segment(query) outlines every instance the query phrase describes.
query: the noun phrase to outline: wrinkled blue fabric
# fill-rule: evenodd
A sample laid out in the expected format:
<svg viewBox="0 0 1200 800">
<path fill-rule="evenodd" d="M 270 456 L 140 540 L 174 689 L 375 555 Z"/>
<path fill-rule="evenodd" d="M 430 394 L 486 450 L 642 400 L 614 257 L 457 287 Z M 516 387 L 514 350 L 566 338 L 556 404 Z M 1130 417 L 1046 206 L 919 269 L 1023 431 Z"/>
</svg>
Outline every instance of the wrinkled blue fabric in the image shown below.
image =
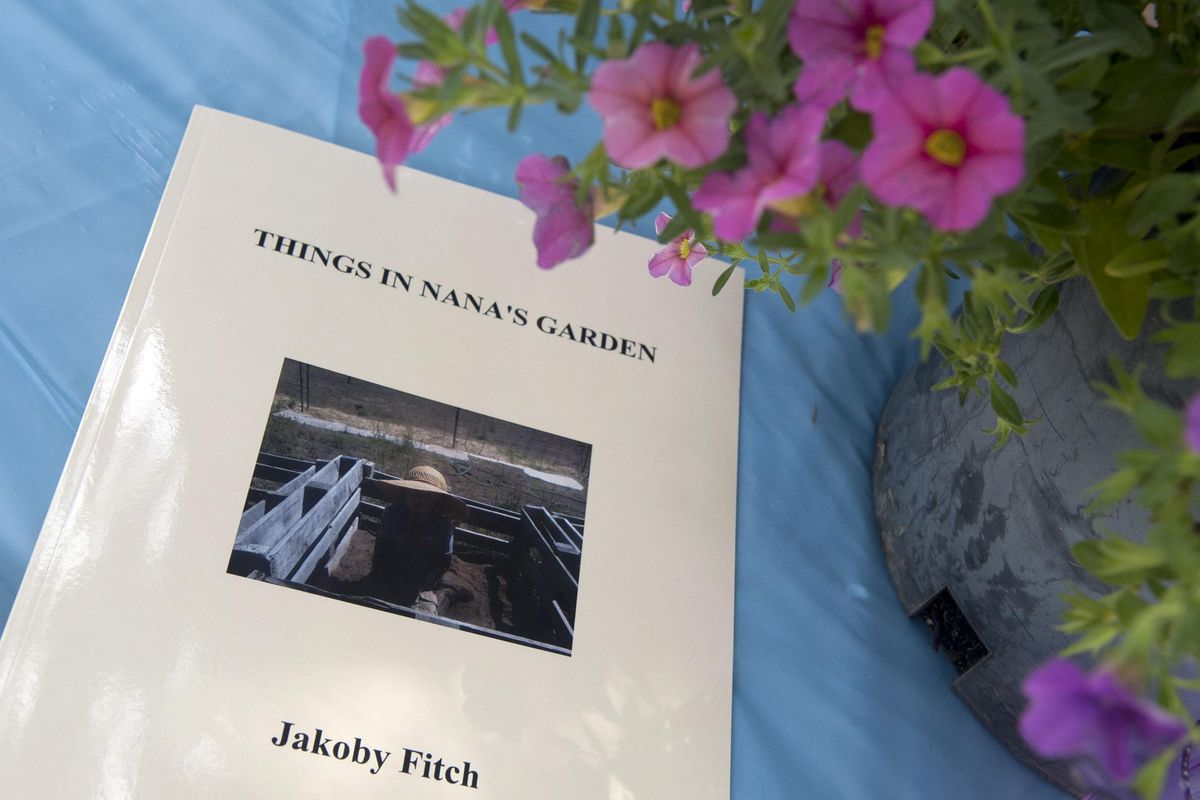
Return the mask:
<svg viewBox="0 0 1200 800">
<path fill-rule="evenodd" d="M 6 617 L 74 435 L 193 103 L 207 104 L 371 153 L 374 142 L 355 114 L 361 41 L 373 32 L 399 36 L 392 3 L 336 2 L 332 0 L 85 3 L 7 0 L 0 29 L 0 451 L 0 619 Z M 794 315 L 772 297 L 751 294 L 746 301 L 739 477 L 732 797 L 741 800 L 780 798 L 926 800 L 977 798 L 1020 800 L 1065 797 L 1012 758 L 976 721 L 949 689 L 952 671 L 922 628 L 902 615 L 880 555 L 872 505 L 870 475 L 876 425 L 893 385 L 916 358 L 909 338 L 917 313 L 902 289 L 892 331 L 878 338 L 854 334 L 832 293 Z M 506 135 L 503 111 L 462 115 L 410 164 L 420 169 L 511 196 L 516 162 L 533 151 L 582 157 L 599 135 L 598 121 L 586 107 L 569 119 L 543 108 L 529 109 L 519 135 Z M 551 31 L 556 21 L 522 12 L 519 23 L 534 31 Z"/>
</svg>

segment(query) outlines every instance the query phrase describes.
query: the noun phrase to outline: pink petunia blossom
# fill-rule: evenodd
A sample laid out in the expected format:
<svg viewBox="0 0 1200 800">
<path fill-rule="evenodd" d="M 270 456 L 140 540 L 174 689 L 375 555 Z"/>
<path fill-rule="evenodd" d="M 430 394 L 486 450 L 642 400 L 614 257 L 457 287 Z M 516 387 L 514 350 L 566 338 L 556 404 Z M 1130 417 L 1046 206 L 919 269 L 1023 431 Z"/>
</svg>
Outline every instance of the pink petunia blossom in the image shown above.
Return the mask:
<svg viewBox="0 0 1200 800">
<path fill-rule="evenodd" d="M 800 229 L 800 218 L 813 210 L 813 196 L 819 197 L 828 207 L 836 207 L 859 180 L 859 160 L 856 152 L 843 142 L 836 140 L 825 140 L 820 143 L 820 167 L 817 185 L 811 194 L 784 204 L 777 204 L 768 229 L 774 232 L 797 233 Z M 826 285 L 838 294 L 842 294 L 841 279 L 843 267 L 840 258 L 833 258 L 830 263 L 830 277 Z M 862 232 L 861 214 L 857 212 L 843 233 L 844 237 L 857 238 Z"/>
<path fill-rule="evenodd" d="M 715 235 L 730 242 L 740 240 L 753 231 L 764 211 L 773 204 L 785 204 L 803 198 L 816 186 L 820 168 L 820 135 L 825 121 L 825 111 L 810 107 L 788 106 L 773 120 L 760 111 L 753 115 L 746 127 L 747 165 L 734 173 L 714 172 L 707 176 L 693 197 L 696 207 L 712 214 Z"/>
<path fill-rule="evenodd" d="M 359 116 L 376 137 L 378 158 L 388 187 L 395 192 L 395 167 L 403 163 L 408 156 L 423 149 L 437 132 L 449 122 L 449 118 L 441 118 L 422 125 L 414 125 L 409 116 L 407 105 L 403 97 L 391 91 L 389 87 L 392 66 L 396 56 L 395 46 L 383 35 L 368 38 L 364 44 L 365 62 L 360 76 L 359 95 Z M 440 81 L 440 73 L 423 72 L 419 66 L 415 83 Z"/>
<path fill-rule="evenodd" d="M 550 158 L 537 154 L 526 156 L 518 165 L 514 176 L 520 188 L 520 201 L 537 214 L 532 238 L 538 253 L 537 265 L 544 269 L 549 269 L 566 260 L 580 255 L 592 246 L 594 238 L 593 209 L 590 197 L 583 205 L 577 204 L 578 182 L 566 179 L 571 169 L 568 160 L 561 156 Z"/>
<path fill-rule="evenodd" d="M 1189 448 L 1200 455 L 1200 393 L 1197 393 L 1190 401 L 1184 411 L 1184 440 Z"/>
<path fill-rule="evenodd" d="M 1037 669 L 1026 678 L 1022 689 L 1030 701 L 1019 721 L 1020 733 L 1038 754 L 1051 758 L 1090 756 L 1115 780 L 1125 782 L 1133 776 L 1137 768 L 1185 735 L 1188 728 L 1177 719 L 1147 700 L 1139 698 L 1111 672 L 1101 668 L 1087 675 L 1070 660 L 1055 659 Z"/>
<path fill-rule="evenodd" d="M 954 68 L 935 78 L 918 73 L 890 83 L 873 108 L 874 137 L 863 154 L 862 173 L 865 184 L 886 204 L 911 206 L 921 212 L 939 229 L 950 231 L 971 229 L 986 217 L 993 197 L 1014 189 L 1024 177 L 1025 120 L 1013 113 L 1006 98 L 968 69 Z"/>
<path fill-rule="evenodd" d="M 696 44 L 675 47 L 657 41 L 640 46 L 628 59 L 606 61 L 596 69 L 588 95 L 590 103 L 603 118 L 605 147 L 612 160 L 620 166 L 632 169 L 647 167 L 664 157 L 687 167 L 700 167 L 722 154 L 730 141 L 729 119 L 736 106 L 736 98 L 724 83 L 719 70 L 711 70 L 699 77 L 692 77 L 703 59 Z"/>
<path fill-rule="evenodd" d="M 706 258 L 709 253 L 703 243 L 695 241 L 694 231 L 688 230 L 671 240 L 666 247 L 651 258 L 648 264 L 650 274 L 657 278 L 665 275 L 678 285 L 689 286 L 692 281 L 692 271 L 695 265 Z M 660 212 L 655 221 L 656 232 L 660 236 L 671 219 L 670 215 Z"/>
<path fill-rule="evenodd" d="M 839 140 L 822 140 L 819 145 L 819 168 L 817 182 L 814 188 L 809 194 L 773 203 L 769 230 L 776 232 L 794 233 L 800 230 L 799 219 L 815 212 L 818 198 L 828 207 L 836 207 L 860 179 L 858 154 L 851 148 Z M 852 238 L 857 238 L 861 230 L 861 214 L 856 214 L 844 233 Z"/>
<path fill-rule="evenodd" d="M 934 11 L 934 0 L 797 0 L 792 12 L 788 30 L 788 38 L 793 50 L 805 63 L 793 90 L 798 100 L 829 108 L 850 94 L 852 104 L 868 108 L 883 76 L 899 77 L 914 71 L 914 61 L 910 51 L 925 35 L 931 24 Z"/>
</svg>

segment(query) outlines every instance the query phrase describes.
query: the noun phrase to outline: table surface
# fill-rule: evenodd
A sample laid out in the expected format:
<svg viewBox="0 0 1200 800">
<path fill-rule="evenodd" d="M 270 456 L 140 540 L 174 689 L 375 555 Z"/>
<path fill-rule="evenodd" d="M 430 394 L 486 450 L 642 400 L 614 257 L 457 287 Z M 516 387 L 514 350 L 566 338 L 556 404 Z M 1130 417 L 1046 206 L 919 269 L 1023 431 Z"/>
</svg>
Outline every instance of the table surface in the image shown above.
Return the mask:
<svg viewBox="0 0 1200 800">
<path fill-rule="evenodd" d="M 370 153 L 374 143 L 355 113 L 362 40 L 375 33 L 400 36 L 392 4 L 327 0 L 98 3 L 8 0 L 0 27 L 0 390 L 0 620 L 6 618 L 74 435 L 193 104 L 214 106 Z M 917 357 L 908 335 L 917 316 L 907 291 L 901 288 L 891 332 L 868 338 L 854 333 L 832 292 L 794 315 L 772 296 L 750 294 L 746 301 L 740 432 L 732 794 L 736 800 L 775 798 L 1024 799 L 1065 797 L 1002 750 L 949 690 L 953 672 L 920 624 L 902 615 L 881 557 L 870 495 L 874 432 L 891 389 Z M 598 122 L 586 107 L 569 119 L 534 107 L 517 135 L 506 135 L 502 111 L 460 115 L 411 166 L 510 196 L 517 160 L 535 151 L 580 158 L 600 134 Z M 518 21 L 527 30 L 551 31 L 557 21 L 523 12 Z M 429 5 L 442 13 L 453 5 L 443 0 Z"/>
</svg>

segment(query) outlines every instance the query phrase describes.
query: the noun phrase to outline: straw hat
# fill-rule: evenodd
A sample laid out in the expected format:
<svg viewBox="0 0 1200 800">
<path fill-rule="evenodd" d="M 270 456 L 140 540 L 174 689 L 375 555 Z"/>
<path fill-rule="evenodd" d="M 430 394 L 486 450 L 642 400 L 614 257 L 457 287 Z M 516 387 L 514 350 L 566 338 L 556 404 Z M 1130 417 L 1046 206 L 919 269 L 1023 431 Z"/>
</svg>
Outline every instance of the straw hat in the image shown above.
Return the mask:
<svg viewBox="0 0 1200 800">
<path fill-rule="evenodd" d="M 385 499 L 400 503 L 410 491 L 433 493 L 442 497 L 441 511 L 456 520 L 466 520 L 469 513 L 466 503 L 449 493 L 448 485 L 443 475 L 432 466 L 418 466 L 409 470 L 403 479 L 383 479 L 376 481 L 376 486 Z"/>
</svg>

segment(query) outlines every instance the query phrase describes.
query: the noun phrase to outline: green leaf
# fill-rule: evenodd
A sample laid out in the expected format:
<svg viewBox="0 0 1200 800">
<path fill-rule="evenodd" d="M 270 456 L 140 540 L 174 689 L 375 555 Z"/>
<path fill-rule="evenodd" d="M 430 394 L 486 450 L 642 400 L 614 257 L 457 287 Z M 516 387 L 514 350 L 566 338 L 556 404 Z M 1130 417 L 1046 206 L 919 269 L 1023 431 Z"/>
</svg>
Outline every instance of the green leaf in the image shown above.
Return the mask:
<svg viewBox="0 0 1200 800">
<path fill-rule="evenodd" d="M 1060 297 L 1056 286 L 1048 286 L 1040 291 L 1034 300 L 1032 312 L 1019 324 L 1008 326 L 1008 332 L 1020 334 L 1034 330 L 1044 324 L 1057 309 Z"/>
<path fill-rule="evenodd" d="M 780 296 L 788 310 L 792 312 L 796 312 L 796 305 L 788 289 L 781 283 L 777 283 L 777 289 Z"/>
<path fill-rule="evenodd" d="M 766 275 L 770 273 L 770 271 L 767 253 L 765 249 L 760 248 L 757 253 L 757 261 L 763 274 Z"/>
<path fill-rule="evenodd" d="M 1192 209 L 1195 202 L 1198 188 L 1196 178 L 1191 175 L 1173 173 L 1154 179 L 1134 205 L 1130 213 L 1126 231 L 1135 236 L 1143 236 L 1154 226 Z"/>
<path fill-rule="evenodd" d="M 443 66 L 451 66 L 463 61 L 466 56 L 465 48 L 457 33 L 440 17 L 410 1 L 405 7 L 399 10 L 399 20 L 402 25 L 422 39 L 430 47 L 431 60 Z"/>
<path fill-rule="evenodd" d="M 1170 150 L 1163 158 L 1163 167 L 1169 171 L 1174 171 L 1178 169 L 1187 162 L 1200 157 L 1200 144 L 1176 147 Z"/>
<path fill-rule="evenodd" d="M 495 15 L 494 28 L 507 67 L 510 80 L 519 85 L 524 85 L 524 74 L 511 20 L 507 12 L 502 9 Z M 516 129 L 514 124 L 509 130 Z"/>
<path fill-rule="evenodd" d="M 1087 512 L 1091 514 L 1112 506 L 1130 497 L 1141 481 L 1141 472 L 1131 467 L 1123 467 L 1092 488 L 1096 496 L 1087 507 Z"/>
<path fill-rule="evenodd" d="M 1166 124 L 1167 129 L 1176 129 L 1195 115 L 1200 112 L 1200 83 L 1196 83 L 1193 87 L 1186 91 L 1181 95 L 1168 116 Z"/>
<path fill-rule="evenodd" d="M 1195 377 L 1200 376 L 1200 322 L 1188 322 L 1184 323 L 1176 323 L 1152 337 L 1155 342 L 1166 342 L 1172 346 L 1168 354 L 1166 367 L 1168 376 L 1174 378 Z M 1194 290 L 1188 293 L 1194 298 Z"/>
<path fill-rule="evenodd" d="M 1107 275 L 1118 278 L 1127 278 L 1147 274 L 1163 268 L 1167 262 L 1169 252 L 1164 242 L 1160 239 L 1138 241 L 1123 250 L 1105 265 L 1104 271 Z"/>
<path fill-rule="evenodd" d="M 715 296 L 722 290 L 734 272 L 737 265 L 736 262 L 725 269 L 719 276 L 714 284 L 712 291 L 712 295 Z"/>
<path fill-rule="evenodd" d="M 1139 596 L 1136 589 L 1127 588 L 1115 594 L 1116 600 L 1115 605 L 1117 616 L 1121 624 L 1126 626 L 1132 624 L 1133 620 L 1147 608 L 1149 603 Z"/>
<path fill-rule="evenodd" d="M 1089 230 L 1087 234 L 1067 238 L 1070 248 L 1083 273 L 1088 276 L 1100 299 L 1103 307 L 1122 335 L 1129 340 L 1134 339 L 1140 331 L 1149 303 L 1150 277 L 1144 274 L 1126 278 L 1113 277 L 1104 271 L 1104 267 L 1136 240 L 1125 231 L 1124 215 L 1105 198 L 1096 198 L 1085 204 L 1080 213 Z"/>
<path fill-rule="evenodd" d="M 547 46 L 535 37 L 526 32 L 522 32 L 519 37 L 521 41 L 524 45 L 543 59 L 551 64 L 558 63 L 558 58 Z"/>
<path fill-rule="evenodd" d="M 1085 3 L 1085 20 L 1088 30 L 1101 31 L 1119 37 L 1119 50 L 1133 57 L 1144 58 L 1150 56 L 1154 49 L 1154 41 L 1147 26 L 1138 12 L 1116 2 Z"/>
<path fill-rule="evenodd" d="M 1152 285 L 1149 294 L 1151 299 L 1162 300 L 1169 300 L 1190 299 L 1195 297 L 1193 283 L 1179 278 L 1158 276 Z"/>
<path fill-rule="evenodd" d="M 997 359 L 994 363 L 996 369 L 1002 376 L 1009 385 L 1015 388 L 1018 386 L 1018 378 L 1011 366 L 1002 360 Z"/>
<path fill-rule="evenodd" d="M 471 37 L 466 40 L 471 43 L 472 48 L 478 52 L 483 50 L 487 45 L 488 32 L 495 29 L 495 21 L 497 17 L 505 12 L 499 0 L 485 0 L 482 4 L 474 8 L 475 14 L 475 23 L 472 27 L 468 24 L 471 30 Z M 469 10 L 468 17 L 473 16 Z"/>
<path fill-rule="evenodd" d="M 678 183 L 660 175 L 660 182 L 665 192 L 669 196 L 676 207 L 678 214 L 668 225 L 669 230 L 673 224 L 679 223 L 678 227 L 670 236 L 662 240 L 666 241 L 688 229 L 696 230 L 698 235 L 704 228 L 702 219 L 694 207 L 688 194 Z"/>
<path fill-rule="evenodd" d="M 1086 540 L 1071 546 L 1071 552 L 1082 566 L 1102 580 L 1116 584 L 1140 584 L 1152 577 L 1157 578 L 1170 577 L 1169 567 L 1162 553 L 1154 548 L 1121 539 Z"/>
<path fill-rule="evenodd" d="M 872 137 L 872 128 L 871 119 L 869 115 L 850 110 L 839 120 L 835 123 L 830 131 L 830 137 L 841 141 L 856 149 L 861 149 L 869 143 Z"/>
<path fill-rule="evenodd" d="M 576 71 L 583 71 L 587 58 L 587 53 L 579 47 L 579 43 L 590 43 L 594 40 L 597 30 L 601 9 L 600 0 L 584 0 L 578 13 L 573 37 L 576 41 Z"/>
<path fill-rule="evenodd" d="M 807 276 L 801 295 L 800 303 L 806 305 L 811 302 L 824 291 L 827 286 L 829 278 L 829 267 L 823 263 L 819 263 Z"/>
<path fill-rule="evenodd" d="M 1085 652 L 1095 653 L 1111 642 L 1120 632 L 1120 628 L 1115 625 L 1107 625 L 1091 630 L 1080 639 L 1064 650 L 1060 655 L 1069 656 Z"/>
<path fill-rule="evenodd" d="M 1022 206 L 1011 210 L 1012 215 L 1031 225 L 1064 233 L 1083 233 L 1087 230 L 1085 224 L 1075 212 L 1060 203 L 1040 203 Z"/>
<path fill-rule="evenodd" d="M 1003 390 L 995 380 L 990 379 L 990 404 L 997 416 L 1015 428 L 1024 426 L 1024 420 L 1017 403 L 1008 393 Z"/>
<path fill-rule="evenodd" d="M 833 211 L 831 222 L 835 234 L 841 234 L 851 223 L 862 208 L 867 198 L 867 189 L 861 184 L 856 184 L 841 200 Z"/>
<path fill-rule="evenodd" d="M 620 209 L 620 217 L 627 220 L 638 219 L 658 205 L 662 201 L 663 193 L 661 187 L 656 186 L 651 189 L 630 195 L 622 205 Z"/>
<path fill-rule="evenodd" d="M 1181 421 L 1178 412 L 1163 404 L 1147 398 L 1135 403 L 1132 410 L 1132 418 L 1136 429 L 1143 439 L 1164 449 L 1171 449 L 1181 440 Z"/>
<path fill-rule="evenodd" d="M 1043 58 L 1034 62 L 1036 69 L 1042 72 L 1049 72 L 1065 67 L 1074 65 L 1086 60 L 1100 57 L 1121 49 L 1126 45 L 1125 37 L 1118 32 L 1100 31 L 1095 34 L 1078 36 L 1057 47 L 1047 49 Z"/>
<path fill-rule="evenodd" d="M 609 22 L 607 38 L 607 50 L 606 54 L 608 59 L 623 59 L 629 53 L 626 49 L 624 28 L 621 19 L 620 15 L 615 15 L 609 18 Z"/>
<path fill-rule="evenodd" d="M 1196 81 L 1191 69 L 1182 67 L 1163 52 L 1149 58 L 1135 58 L 1113 64 L 1098 88 L 1108 98 L 1094 113 L 1093 120 L 1097 126 L 1125 130 L 1133 120 L 1137 128 L 1149 131 L 1165 127 L 1180 95 L 1195 86 Z"/>
<path fill-rule="evenodd" d="M 930 262 L 922 265 L 918 273 L 916 285 L 916 294 L 924 312 L 935 310 L 946 305 L 948 298 L 948 290 L 945 269 Z"/>
<path fill-rule="evenodd" d="M 1168 770 L 1175 760 L 1177 753 L 1176 748 L 1168 748 L 1165 752 L 1156 757 L 1141 768 L 1135 777 L 1132 786 L 1143 798 L 1157 798 L 1161 797 Z"/>
<path fill-rule="evenodd" d="M 507 120 L 507 129 L 510 133 L 516 131 L 519 126 L 520 121 L 523 111 L 524 105 L 522 101 L 518 99 L 513 104 L 510 109 Z"/>
</svg>

